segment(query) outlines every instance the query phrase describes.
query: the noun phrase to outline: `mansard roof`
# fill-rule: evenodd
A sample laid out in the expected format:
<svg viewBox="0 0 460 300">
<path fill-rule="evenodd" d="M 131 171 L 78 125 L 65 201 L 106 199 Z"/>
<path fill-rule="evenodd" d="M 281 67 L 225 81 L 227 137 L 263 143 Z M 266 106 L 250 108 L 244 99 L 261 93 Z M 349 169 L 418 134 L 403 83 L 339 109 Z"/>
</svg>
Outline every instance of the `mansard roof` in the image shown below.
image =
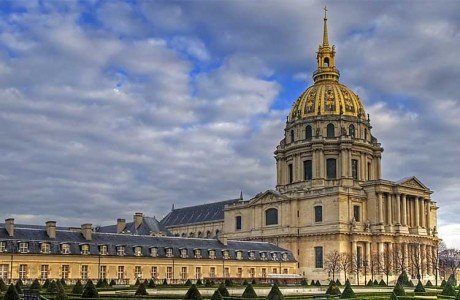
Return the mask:
<svg viewBox="0 0 460 300">
<path fill-rule="evenodd" d="M 208 250 L 216 250 L 216 259 L 223 258 L 223 251 L 228 251 L 230 259 L 236 259 L 236 252 L 242 251 L 243 259 L 249 259 L 249 252 L 253 252 L 255 261 L 262 259 L 261 254 L 263 252 L 267 254 L 269 260 L 273 260 L 269 253 L 276 253 L 279 259 L 284 252 L 287 256 L 287 261 L 295 261 L 291 252 L 268 242 L 236 241 L 231 240 L 225 245 L 216 239 L 183 238 L 179 237 L 160 237 L 145 235 L 119 234 L 110 233 L 92 232 L 92 240 L 86 240 L 78 229 L 68 230 L 58 229 L 56 232 L 56 238 L 50 238 L 47 234 L 43 226 L 32 227 L 15 224 L 14 233 L 13 237 L 9 236 L 4 225 L 0 225 L 0 242 L 6 242 L 6 253 L 17 253 L 19 249 L 19 242 L 28 242 L 28 254 L 41 254 L 41 243 L 50 243 L 51 254 L 60 254 L 60 246 L 67 243 L 70 247 L 70 255 L 74 254 L 81 255 L 81 245 L 88 245 L 90 248 L 90 255 L 99 255 L 99 245 L 107 245 L 108 255 L 117 255 L 117 246 L 125 246 L 125 256 L 135 256 L 134 247 L 141 247 L 143 256 L 150 256 L 150 248 L 158 248 L 158 257 L 166 257 L 166 249 L 172 249 L 174 257 L 180 257 L 181 249 L 186 249 L 189 258 L 194 258 L 193 250 L 200 249 L 202 258 L 209 258 Z"/>
<path fill-rule="evenodd" d="M 128 222 L 124 228 L 123 233 L 127 234 L 150 235 L 153 233 L 162 233 L 169 236 L 172 235 L 167 228 L 158 221 L 155 217 L 151 217 L 143 216 L 142 219 L 142 223 L 135 229 L 135 222 Z M 96 228 L 96 232 L 107 233 L 117 233 L 117 225 L 100 226 Z"/>
<path fill-rule="evenodd" d="M 201 223 L 218 222 L 224 220 L 224 209 L 225 205 L 229 205 L 237 202 L 241 200 L 241 198 L 237 198 L 239 199 L 234 199 L 211 203 L 174 209 L 159 222 L 166 227 L 172 227 L 192 224 Z"/>
</svg>

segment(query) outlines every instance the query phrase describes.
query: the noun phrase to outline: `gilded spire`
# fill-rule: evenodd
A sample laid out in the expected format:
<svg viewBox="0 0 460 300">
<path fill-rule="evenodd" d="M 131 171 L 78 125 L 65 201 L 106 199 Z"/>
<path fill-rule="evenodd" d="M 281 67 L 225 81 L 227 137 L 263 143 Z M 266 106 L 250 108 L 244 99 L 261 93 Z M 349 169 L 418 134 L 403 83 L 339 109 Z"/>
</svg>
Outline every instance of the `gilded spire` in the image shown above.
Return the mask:
<svg viewBox="0 0 460 300">
<path fill-rule="evenodd" d="M 323 46 L 329 46 L 328 34 L 327 23 L 327 8 L 325 5 L 324 10 L 324 21 L 323 38 Z"/>
</svg>

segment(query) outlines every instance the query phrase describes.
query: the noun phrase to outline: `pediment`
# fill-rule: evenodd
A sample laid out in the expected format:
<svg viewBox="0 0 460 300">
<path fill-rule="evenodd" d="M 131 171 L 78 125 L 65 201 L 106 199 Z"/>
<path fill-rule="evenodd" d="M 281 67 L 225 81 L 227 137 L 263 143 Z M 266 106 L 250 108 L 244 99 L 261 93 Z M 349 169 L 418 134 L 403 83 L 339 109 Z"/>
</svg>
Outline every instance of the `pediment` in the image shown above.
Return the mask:
<svg viewBox="0 0 460 300">
<path fill-rule="evenodd" d="M 267 190 L 267 191 L 257 194 L 250 202 L 252 204 L 261 203 L 265 203 L 276 202 L 281 200 L 286 199 L 286 197 L 275 191 L 271 190 Z"/>
<path fill-rule="evenodd" d="M 414 176 L 412 177 L 403 179 L 397 182 L 399 186 L 401 186 L 411 188 L 420 189 L 424 190 L 429 191 L 429 188 L 424 185 L 421 181 Z"/>
</svg>

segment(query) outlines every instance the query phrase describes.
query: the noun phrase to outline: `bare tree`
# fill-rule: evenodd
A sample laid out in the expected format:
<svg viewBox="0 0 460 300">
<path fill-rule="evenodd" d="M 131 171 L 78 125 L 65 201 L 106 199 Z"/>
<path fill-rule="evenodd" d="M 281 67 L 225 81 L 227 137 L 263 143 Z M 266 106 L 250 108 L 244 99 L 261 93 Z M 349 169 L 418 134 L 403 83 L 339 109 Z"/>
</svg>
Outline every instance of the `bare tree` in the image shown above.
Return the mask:
<svg viewBox="0 0 460 300">
<path fill-rule="evenodd" d="M 396 273 L 400 274 L 407 270 L 406 269 L 405 258 L 407 255 L 407 253 L 404 253 L 404 249 L 402 244 L 395 244 L 394 255 L 394 269 Z"/>
<path fill-rule="evenodd" d="M 437 241 L 433 252 L 431 261 L 433 269 L 435 272 L 435 285 L 438 286 L 438 279 L 440 271 L 440 253 L 441 253 L 447 249 L 446 244 L 442 241 Z"/>
<path fill-rule="evenodd" d="M 452 274 L 455 276 L 460 266 L 460 251 L 456 249 L 450 248 L 448 248 L 439 253 L 439 259 L 440 265 L 444 271 L 445 275 L 445 278 Z"/>
<path fill-rule="evenodd" d="M 359 285 L 359 277 L 362 267 L 362 258 L 357 255 L 353 255 L 352 258 L 352 268 L 353 272 L 356 276 L 357 281 L 357 285 Z"/>
<path fill-rule="evenodd" d="M 389 251 L 383 251 L 385 252 L 381 253 L 379 261 L 381 267 L 380 268 L 381 272 L 386 275 L 386 282 L 388 286 L 389 277 L 393 272 L 394 265 L 393 258 L 393 254 Z"/>
<path fill-rule="evenodd" d="M 341 257 L 340 253 L 336 250 L 335 250 L 332 252 L 328 253 L 325 259 L 325 262 L 326 268 L 330 274 L 331 272 L 332 274 L 332 279 L 335 280 L 335 274 L 340 272 L 341 266 L 340 262 L 341 258 Z"/>
<path fill-rule="evenodd" d="M 348 253 L 341 253 L 339 262 L 340 264 L 340 270 L 344 271 L 345 278 L 345 282 L 347 279 L 347 274 L 349 274 L 351 272 L 352 268 L 352 259 L 350 254 Z"/>
<path fill-rule="evenodd" d="M 420 248 L 421 246 L 419 241 L 418 240 L 414 240 L 409 243 L 409 247 L 411 247 L 410 261 L 412 269 L 412 275 L 416 275 L 416 277 L 419 281 L 421 279 L 422 261 L 421 253 Z"/>
<path fill-rule="evenodd" d="M 371 255 L 371 260 L 369 266 L 370 266 L 371 278 L 373 282 L 374 280 L 376 275 L 380 273 L 380 264 L 379 260 L 380 258 L 378 253 L 377 252 L 373 252 Z"/>
</svg>

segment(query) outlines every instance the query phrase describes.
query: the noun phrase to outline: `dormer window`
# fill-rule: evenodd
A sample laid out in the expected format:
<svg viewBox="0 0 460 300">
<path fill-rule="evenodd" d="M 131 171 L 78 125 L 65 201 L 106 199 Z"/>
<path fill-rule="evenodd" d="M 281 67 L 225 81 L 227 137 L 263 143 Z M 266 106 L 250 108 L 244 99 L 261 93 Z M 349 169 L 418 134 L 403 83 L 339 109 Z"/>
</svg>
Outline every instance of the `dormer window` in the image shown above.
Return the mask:
<svg viewBox="0 0 460 300">
<path fill-rule="evenodd" d="M 117 246 L 117 255 L 120 256 L 124 256 L 125 254 L 125 246 Z"/>
<path fill-rule="evenodd" d="M 83 244 L 81 247 L 81 253 L 84 255 L 89 255 L 90 253 L 90 246 L 87 244 Z"/>
<path fill-rule="evenodd" d="M 211 259 L 215 259 L 216 257 L 216 251 L 214 250 L 209 250 L 209 258 Z"/>
<path fill-rule="evenodd" d="M 282 259 L 283 261 L 287 261 L 288 260 L 288 256 L 287 253 L 282 253 Z"/>
<path fill-rule="evenodd" d="M 249 251 L 249 258 L 250 260 L 254 260 L 255 259 L 255 255 L 254 251 Z"/>
<path fill-rule="evenodd" d="M 0 243 L 0 250 L 1 254 L 2 252 L 6 252 L 6 242 L 2 241 Z"/>
<path fill-rule="evenodd" d="M 195 258 L 201 258 L 201 250 L 199 249 L 195 249 L 194 252 Z"/>
<path fill-rule="evenodd" d="M 180 257 L 183 258 L 187 258 L 188 254 L 187 256 L 187 249 L 183 248 L 181 249 L 180 250 Z"/>
<path fill-rule="evenodd" d="M 41 246 L 41 253 L 48 254 L 51 252 L 50 249 L 50 244 L 48 243 L 42 243 Z"/>
<path fill-rule="evenodd" d="M 158 255 L 158 248 L 154 247 L 150 248 L 150 253 L 152 257 L 157 257 Z"/>
<path fill-rule="evenodd" d="M 243 255 L 242 251 L 237 251 L 236 254 L 236 259 L 241 260 L 243 259 Z"/>
<path fill-rule="evenodd" d="M 166 248 L 166 257 L 173 257 L 173 249 L 171 248 Z"/>
<path fill-rule="evenodd" d="M 223 250 L 223 258 L 225 259 L 229 259 L 230 258 L 229 253 L 229 251 L 227 250 Z"/>
<path fill-rule="evenodd" d="M 19 245 L 19 253 L 28 253 L 28 243 L 26 242 L 20 242 Z"/>
<path fill-rule="evenodd" d="M 61 247 L 61 254 L 70 254 L 70 245 L 68 244 L 62 244 Z"/>
<path fill-rule="evenodd" d="M 134 246 L 134 255 L 137 256 L 142 256 L 142 248 L 140 246 L 136 246 L 135 248 Z"/>
<path fill-rule="evenodd" d="M 99 251 L 100 255 L 107 255 L 108 253 L 108 249 L 107 245 L 100 245 L 99 247 Z"/>
<path fill-rule="evenodd" d="M 272 259 L 276 261 L 278 258 L 278 257 L 277 253 L 272 253 Z"/>
<path fill-rule="evenodd" d="M 266 252 L 261 252 L 260 254 L 261 260 L 267 260 L 267 256 Z"/>
</svg>

